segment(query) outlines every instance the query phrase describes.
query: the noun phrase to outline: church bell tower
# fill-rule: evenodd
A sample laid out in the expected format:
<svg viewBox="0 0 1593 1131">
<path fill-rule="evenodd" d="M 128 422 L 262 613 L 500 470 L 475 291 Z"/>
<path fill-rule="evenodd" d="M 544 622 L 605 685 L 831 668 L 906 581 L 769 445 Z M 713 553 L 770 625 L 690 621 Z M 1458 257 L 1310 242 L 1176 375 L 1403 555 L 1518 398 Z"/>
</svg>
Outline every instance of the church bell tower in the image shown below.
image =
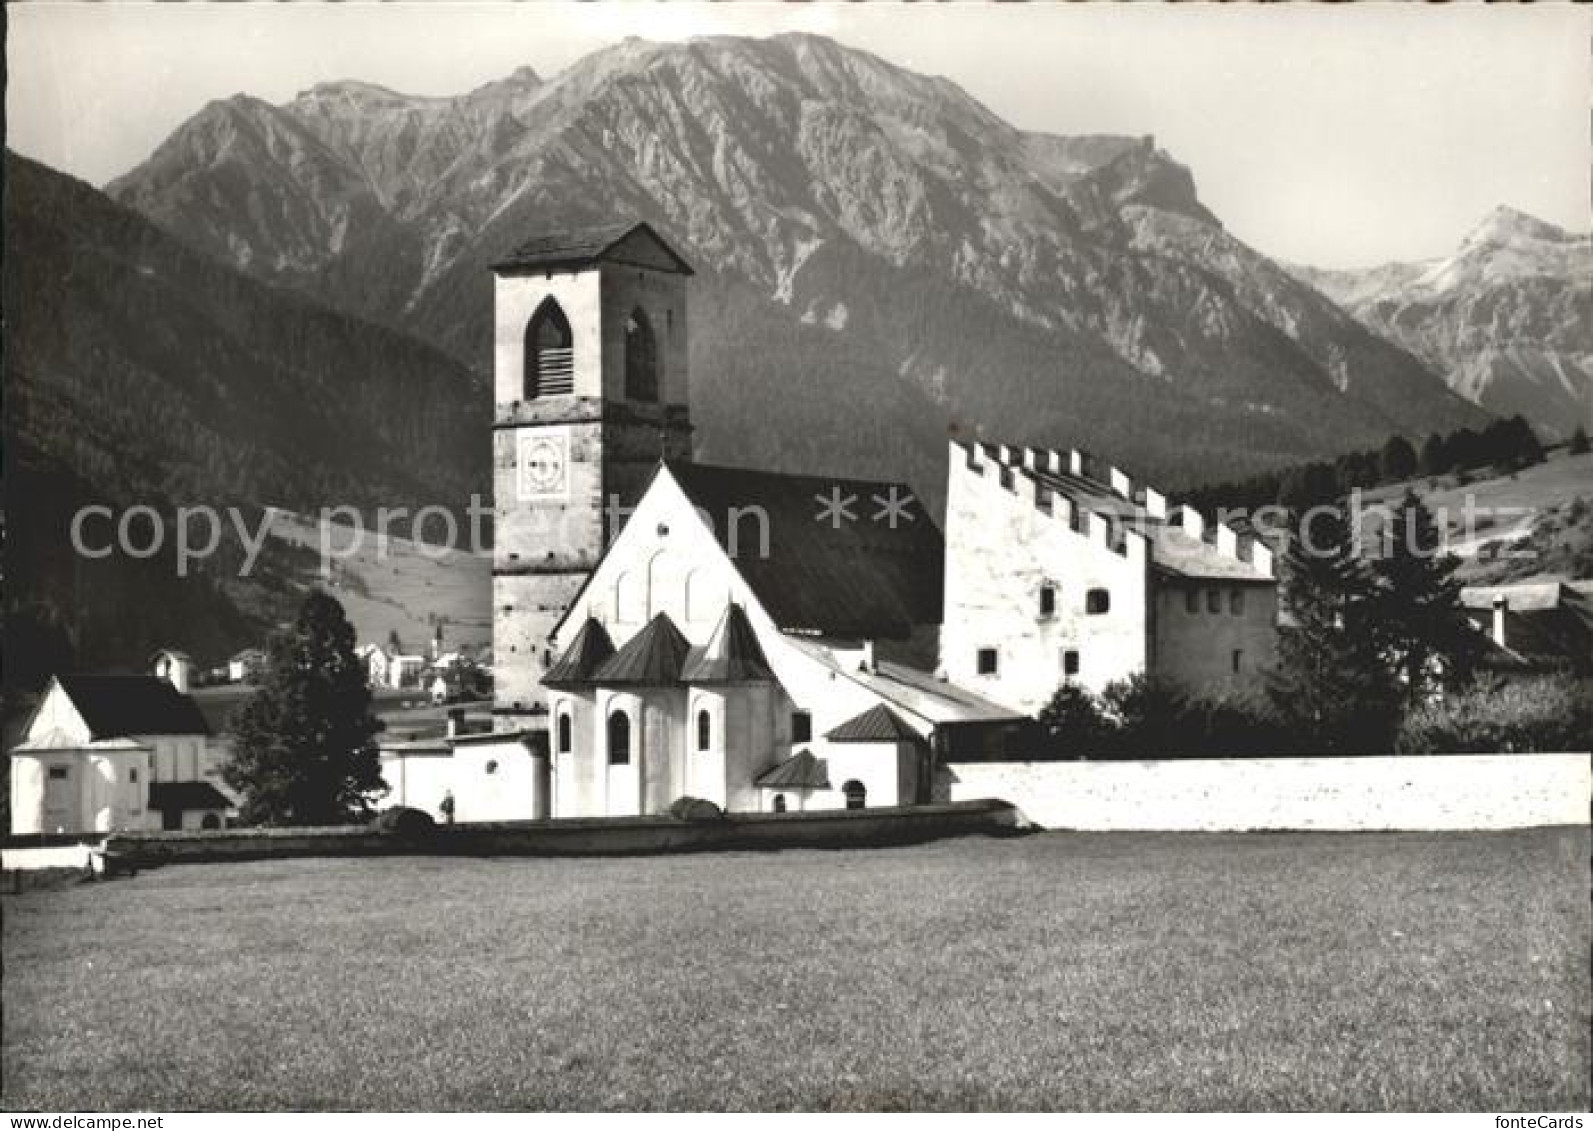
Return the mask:
<svg viewBox="0 0 1593 1131">
<path fill-rule="evenodd" d="M 515 729 L 518 716 L 539 714 L 547 699 L 540 678 L 552 661 L 548 638 L 643 491 L 659 459 L 688 460 L 692 454 L 687 400 L 686 282 L 693 270 L 647 225 L 641 223 L 548 234 L 529 239 L 493 268 L 495 276 L 494 552 L 493 583 L 495 714 L 499 729 Z"/>
</svg>

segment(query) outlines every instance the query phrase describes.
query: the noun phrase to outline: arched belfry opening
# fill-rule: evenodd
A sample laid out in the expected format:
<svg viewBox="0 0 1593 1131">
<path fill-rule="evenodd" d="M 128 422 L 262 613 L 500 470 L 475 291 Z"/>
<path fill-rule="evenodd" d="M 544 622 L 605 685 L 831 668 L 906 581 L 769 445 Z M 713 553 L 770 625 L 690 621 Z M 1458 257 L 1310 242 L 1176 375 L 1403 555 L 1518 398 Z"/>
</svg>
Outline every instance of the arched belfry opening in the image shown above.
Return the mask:
<svg viewBox="0 0 1593 1131">
<path fill-rule="evenodd" d="M 571 394 L 574 388 L 573 340 L 568 320 L 558 302 L 549 296 L 537 309 L 527 326 L 524 349 L 524 400 L 535 400 L 541 397 Z"/>
<path fill-rule="evenodd" d="M 625 395 L 627 399 L 648 402 L 657 402 L 659 394 L 658 365 L 656 340 L 650 321 L 643 310 L 635 308 L 626 321 L 625 346 Z"/>
</svg>

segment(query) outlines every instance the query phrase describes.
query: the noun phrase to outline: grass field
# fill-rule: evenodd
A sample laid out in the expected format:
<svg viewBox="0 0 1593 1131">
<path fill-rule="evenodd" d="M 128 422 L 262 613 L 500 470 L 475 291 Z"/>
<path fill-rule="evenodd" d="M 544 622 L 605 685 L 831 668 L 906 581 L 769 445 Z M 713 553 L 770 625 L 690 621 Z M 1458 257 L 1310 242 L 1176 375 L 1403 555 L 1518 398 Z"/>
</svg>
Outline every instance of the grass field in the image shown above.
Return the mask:
<svg viewBox="0 0 1593 1131">
<path fill-rule="evenodd" d="M 191 866 L 5 900 L 4 1104 L 7 1109 L 382 1108 L 875 1108 L 1585 1110 L 1589 1100 L 1589 835 L 1586 828 L 1474 834 L 1249 835 L 1047 834 L 1014 841 L 962 840 L 909 849 L 563 861 L 406 859 Z"/>
</svg>

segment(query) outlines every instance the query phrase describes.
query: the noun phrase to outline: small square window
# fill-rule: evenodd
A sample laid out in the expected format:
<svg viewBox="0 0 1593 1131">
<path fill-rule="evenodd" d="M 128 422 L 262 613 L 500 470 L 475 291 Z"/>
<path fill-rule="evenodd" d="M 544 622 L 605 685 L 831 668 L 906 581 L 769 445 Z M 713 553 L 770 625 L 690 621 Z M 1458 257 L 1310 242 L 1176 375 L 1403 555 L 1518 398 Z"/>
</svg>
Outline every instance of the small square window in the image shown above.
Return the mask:
<svg viewBox="0 0 1593 1131">
<path fill-rule="evenodd" d="M 1096 588 L 1088 591 L 1086 598 L 1086 612 L 1090 615 L 1099 615 L 1106 614 L 1110 609 L 1110 595 L 1107 589 L 1101 588 Z"/>
<path fill-rule="evenodd" d="M 1080 651 L 1070 649 L 1063 652 L 1063 665 L 1064 675 L 1068 677 L 1076 676 L 1080 670 Z"/>
<path fill-rule="evenodd" d="M 1186 602 L 1186 610 L 1188 614 L 1198 614 L 1200 610 L 1199 590 L 1192 588 L 1187 590 L 1185 594 Z"/>
<path fill-rule="evenodd" d="M 1042 586 L 1039 591 L 1039 614 L 1043 617 L 1050 617 L 1055 615 L 1056 607 L 1056 587 L 1048 584 Z"/>
<path fill-rule="evenodd" d="M 1229 599 L 1229 610 L 1232 615 L 1242 615 L 1244 611 L 1244 591 L 1240 589 L 1235 589 L 1230 592 Z"/>
<path fill-rule="evenodd" d="M 791 742 L 796 743 L 812 741 L 812 717 L 810 712 L 804 711 L 794 711 L 791 716 Z"/>
<path fill-rule="evenodd" d="M 1211 589 L 1207 591 L 1207 608 L 1210 613 L 1221 613 L 1222 596 L 1221 591 L 1217 589 Z"/>
<path fill-rule="evenodd" d="M 53 780 L 64 780 L 69 778 L 69 767 L 63 766 L 50 766 L 48 773 L 49 778 Z"/>
<path fill-rule="evenodd" d="M 978 651 L 976 661 L 976 670 L 979 675 L 995 675 L 998 670 L 998 651 L 994 648 L 983 648 Z"/>
</svg>

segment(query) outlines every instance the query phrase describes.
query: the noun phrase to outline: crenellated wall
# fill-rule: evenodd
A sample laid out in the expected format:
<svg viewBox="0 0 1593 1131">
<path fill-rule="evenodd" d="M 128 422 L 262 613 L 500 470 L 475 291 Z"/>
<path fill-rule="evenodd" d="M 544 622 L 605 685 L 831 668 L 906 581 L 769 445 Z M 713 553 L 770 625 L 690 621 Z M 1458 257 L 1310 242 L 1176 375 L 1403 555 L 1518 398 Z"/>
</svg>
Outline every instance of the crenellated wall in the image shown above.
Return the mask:
<svg viewBox="0 0 1593 1131">
<path fill-rule="evenodd" d="M 1082 472 L 1083 454 L 952 443 L 950 447 L 946 535 L 945 613 L 941 637 L 941 665 L 948 679 L 1020 712 L 1037 713 L 1063 681 L 1067 652 L 1078 654 L 1077 682 L 1095 691 L 1145 668 L 1149 650 L 1148 575 L 1149 544 L 1143 535 L 1100 514 L 1077 509 L 1067 498 L 1044 489 L 1032 470 Z M 984 649 L 996 649 L 996 672 L 981 673 L 979 655 Z M 1091 591 L 1105 593 L 1106 611 L 1091 612 Z M 1045 613 L 1040 590 L 1054 588 L 1054 608 Z"/>
</svg>

